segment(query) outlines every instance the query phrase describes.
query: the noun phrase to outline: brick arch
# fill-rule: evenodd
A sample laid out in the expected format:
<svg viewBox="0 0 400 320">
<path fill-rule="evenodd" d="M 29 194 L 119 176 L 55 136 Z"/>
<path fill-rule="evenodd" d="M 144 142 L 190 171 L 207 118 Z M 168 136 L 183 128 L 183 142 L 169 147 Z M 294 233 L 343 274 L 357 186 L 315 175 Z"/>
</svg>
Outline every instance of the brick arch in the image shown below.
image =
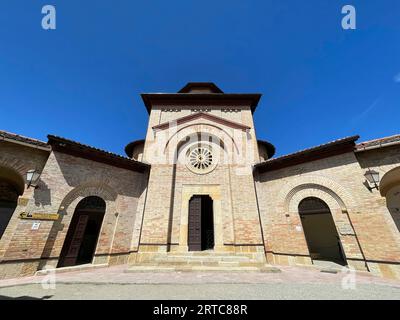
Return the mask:
<svg viewBox="0 0 400 320">
<path fill-rule="evenodd" d="M 204 134 L 208 135 L 219 140 L 213 140 L 212 143 L 207 140 L 202 141 L 202 139 L 194 141 L 190 141 L 186 142 L 184 138 L 180 141 L 179 141 L 176 147 L 174 156 L 178 164 L 182 164 L 186 162 L 186 155 L 189 150 L 199 142 L 205 145 L 211 145 L 213 149 L 213 156 L 218 158 L 219 163 L 224 163 L 229 157 L 229 153 L 223 141 L 217 136 L 213 134 L 209 133 L 203 131 L 203 132 L 198 132 L 192 135 L 202 134 L 204 132 Z"/>
<path fill-rule="evenodd" d="M 385 172 L 380 180 L 379 189 L 381 195 L 385 197 L 388 191 L 393 187 L 400 184 L 400 166 L 398 166 L 390 169 L 389 171 Z"/>
<path fill-rule="evenodd" d="M 347 209 L 345 204 L 341 198 L 335 193 L 330 189 L 320 185 L 314 184 L 302 184 L 292 189 L 285 199 L 285 212 L 290 214 L 297 213 L 300 202 L 304 199 L 308 197 L 313 197 L 318 198 L 322 200 L 327 204 L 331 211 L 336 210 L 346 211 Z"/>
<path fill-rule="evenodd" d="M 163 152 L 165 153 L 170 145 L 174 138 L 176 139 L 178 144 L 180 142 L 188 136 L 192 135 L 192 134 L 204 132 L 206 134 L 214 135 L 215 136 L 222 141 L 223 141 L 224 145 L 230 145 L 224 140 L 224 136 L 232 144 L 236 152 L 239 153 L 239 149 L 235 140 L 233 136 L 229 134 L 226 130 L 214 124 L 204 123 L 195 123 L 183 127 L 179 129 L 172 135 L 168 139 L 165 144 Z"/>
<path fill-rule="evenodd" d="M 85 184 L 76 187 L 67 194 L 62 201 L 60 205 L 60 211 L 67 210 L 72 206 L 75 210 L 76 203 L 75 202 L 89 196 L 97 196 L 103 199 L 106 203 L 108 205 L 116 201 L 118 195 L 111 187 L 104 183 L 89 183 Z"/>
<path fill-rule="evenodd" d="M 97 196 L 101 198 L 105 201 L 106 205 L 103 222 L 101 228 L 97 247 L 95 252 L 95 256 L 101 254 L 110 254 L 112 247 L 113 234 L 118 219 L 117 202 L 118 194 L 107 184 L 103 182 L 93 182 L 77 186 L 66 195 L 62 201 L 59 208 L 60 218 L 51 230 L 49 239 L 53 239 L 52 241 L 48 241 L 43 252 L 43 257 L 52 256 L 59 256 L 75 210 L 79 202 L 86 197 L 91 196 Z"/>
<path fill-rule="evenodd" d="M 17 187 L 18 191 L 19 199 L 22 197 L 27 190 L 26 185 L 25 176 L 27 171 L 33 168 L 28 168 L 26 164 L 20 160 L 16 158 L 10 156 L 0 155 L 0 172 L 3 167 L 7 172 L 3 172 L 12 183 Z M 11 218 L 8 222 L 7 227 L 3 234 L 1 238 L 0 245 L 0 259 L 3 257 L 15 231 L 17 227 L 19 221 L 18 214 L 25 209 L 27 203 L 18 201 L 17 205 Z"/>
<path fill-rule="evenodd" d="M 33 168 L 28 168 L 26 164 L 20 160 L 16 158 L 12 157 L 7 157 L 3 155 L 1 156 L 0 157 L 0 166 L 1 166 L 13 169 L 15 171 L 22 177 L 24 177 L 27 171 Z"/>
<path fill-rule="evenodd" d="M 364 259 L 360 246 L 356 237 L 356 234 L 348 214 L 348 208 L 354 206 L 354 201 L 350 195 L 342 188 L 331 181 L 330 187 L 336 188 L 333 190 L 324 185 L 309 182 L 307 183 L 300 184 L 294 187 L 290 184 L 291 189 L 286 195 L 283 200 L 283 206 L 286 214 L 290 216 L 292 221 L 297 224 L 301 223 L 299 208 L 300 203 L 305 199 L 311 197 L 317 198 L 325 202 L 329 208 L 331 214 L 341 242 L 343 251 L 347 259 L 353 257 Z M 305 234 L 303 232 L 302 244 L 306 244 Z M 315 177 L 313 180 L 316 181 Z"/>
<path fill-rule="evenodd" d="M 2 167 L 14 173 L 14 179 L 12 180 L 17 180 L 15 182 L 21 190 L 19 190 L 22 195 L 24 193 L 26 181 L 25 180 L 26 172 L 33 168 L 28 168 L 26 164 L 20 160 L 16 158 L 12 157 L 0 156 L 0 168 Z"/>
<path fill-rule="evenodd" d="M 293 205 L 291 202 L 294 196 L 299 192 L 303 190 L 314 190 L 310 192 L 319 195 L 327 200 L 321 199 L 328 203 L 329 201 L 333 207 L 342 209 L 343 210 L 347 210 L 350 208 L 355 208 L 356 204 L 351 194 L 342 186 L 328 177 L 315 175 L 304 175 L 296 178 L 292 181 L 284 185 L 278 196 L 278 206 L 276 207 L 283 209 L 284 213 L 294 213 Z"/>
</svg>

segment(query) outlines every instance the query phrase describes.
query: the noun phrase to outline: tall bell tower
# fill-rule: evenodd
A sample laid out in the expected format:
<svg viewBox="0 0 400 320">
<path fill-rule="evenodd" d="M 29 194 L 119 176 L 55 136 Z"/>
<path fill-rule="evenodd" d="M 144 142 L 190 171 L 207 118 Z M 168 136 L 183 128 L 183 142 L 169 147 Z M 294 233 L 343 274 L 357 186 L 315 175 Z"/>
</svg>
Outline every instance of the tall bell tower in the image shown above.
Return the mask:
<svg viewBox="0 0 400 320">
<path fill-rule="evenodd" d="M 254 129 L 253 114 L 260 99 L 261 94 L 235 93 L 225 93 L 213 83 L 191 82 L 176 93 L 144 93 L 142 97 L 150 117 L 146 136 L 141 155 L 141 160 L 151 165 L 140 240 L 139 253 L 146 253 L 148 258 L 155 253 L 170 253 L 189 254 L 193 251 L 206 251 L 211 254 L 230 253 L 251 253 L 264 258 L 264 249 L 252 169 L 253 165 L 273 155 L 274 147 L 268 143 L 258 143 Z"/>
</svg>

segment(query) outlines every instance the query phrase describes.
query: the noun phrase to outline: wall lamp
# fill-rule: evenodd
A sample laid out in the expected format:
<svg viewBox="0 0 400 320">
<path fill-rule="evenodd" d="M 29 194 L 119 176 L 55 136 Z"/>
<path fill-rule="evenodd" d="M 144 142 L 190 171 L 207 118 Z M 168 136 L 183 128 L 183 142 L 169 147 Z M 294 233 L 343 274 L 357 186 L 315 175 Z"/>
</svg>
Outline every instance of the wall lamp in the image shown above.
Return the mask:
<svg viewBox="0 0 400 320">
<path fill-rule="evenodd" d="M 368 186 L 367 186 L 370 191 L 373 189 L 375 189 L 379 190 L 379 183 L 380 179 L 379 176 L 379 172 L 372 170 L 368 170 L 364 175 L 368 183 Z"/>
<path fill-rule="evenodd" d="M 28 188 L 31 186 L 35 188 L 39 187 L 37 185 L 37 184 L 40 177 L 40 173 L 35 169 L 31 169 L 33 170 L 28 170 L 26 176 L 27 178 Z"/>
</svg>

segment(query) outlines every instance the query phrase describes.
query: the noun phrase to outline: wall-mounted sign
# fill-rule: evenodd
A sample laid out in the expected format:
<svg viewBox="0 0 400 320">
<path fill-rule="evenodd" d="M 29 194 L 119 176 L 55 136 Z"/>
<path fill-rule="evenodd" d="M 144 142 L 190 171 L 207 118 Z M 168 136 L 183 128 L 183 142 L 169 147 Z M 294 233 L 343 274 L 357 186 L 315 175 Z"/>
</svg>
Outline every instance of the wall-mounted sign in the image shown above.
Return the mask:
<svg viewBox="0 0 400 320">
<path fill-rule="evenodd" d="M 40 223 L 38 222 L 34 222 L 32 225 L 31 230 L 38 230 L 40 226 Z"/>
<path fill-rule="evenodd" d="M 355 235 L 353 228 L 349 225 L 345 224 L 339 224 L 338 226 L 338 230 L 341 235 Z"/>
<path fill-rule="evenodd" d="M 41 220 L 58 220 L 59 216 L 59 214 L 47 213 L 27 213 L 23 212 L 20 214 L 20 218 L 22 219 Z"/>
</svg>

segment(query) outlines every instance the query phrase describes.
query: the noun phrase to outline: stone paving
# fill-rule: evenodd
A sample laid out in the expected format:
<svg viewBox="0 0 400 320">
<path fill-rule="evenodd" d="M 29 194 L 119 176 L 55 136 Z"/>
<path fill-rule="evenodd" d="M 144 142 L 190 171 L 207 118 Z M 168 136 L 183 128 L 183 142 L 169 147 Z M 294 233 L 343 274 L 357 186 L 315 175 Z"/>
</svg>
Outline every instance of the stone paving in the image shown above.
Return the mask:
<svg viewBox="0 0 400 320">
<path fill-rule="evenodd" d="M 54 274 L 56 283 L 70 284 L 74 283 L 97 284 L 206 284 L 216 284 L 220 283 L 229 284 L 299 284 L 303 283 L 312 284 L 340 284 L 347 279 L 347 281 L 354 279 L 357 284 L 364 284 L 385 285 L 400 288 L 400 281 L 381 278 L 365 272 L 357 272 L 352 275 L 348 271 L 335 273 L 332 269 L 323 269 L 312 267 L 278 266 L 281 272 L 186 272 L 126 272 L 129 267 L 125 265 L 105 268 L 98 268 L 89 270 L 58 273 Z M 5 287 L 39 283 L 48 280 L 50 276 L 42 275 L 37 276 L 13 279 L 0 280 L 0 288 Z"/>
<path fill-rule="evenodd" d="M 74 271 L 70 269 L 57 269 L 57 273 L 40 274 L 34 277 L 0 280 L 0 299 L 39 299 L 43 300 L 52 299 L 82 300 L 93 299 L 97 300 L 110 299 L 136 299 L 155 300 L 159 299 L 184 300 L 190 299 L 211 300 L 237 299 L 244 300 L 260 299 L 265 300 L 290 299 L 312 300 L 329 299 L 367 299 L 400 300 L 400 281 L 380 278 L 364 272 L 349 274 L 348 271 L 334 273 L 334 268 L 280 266 L 272 272 L 221 272 L 175 272 L 135 272 L 129 271 L 129 266 L 99 267 L 83 266 Z M 54 279 L 55 283 L 49 281 Z"/>
</svg>

